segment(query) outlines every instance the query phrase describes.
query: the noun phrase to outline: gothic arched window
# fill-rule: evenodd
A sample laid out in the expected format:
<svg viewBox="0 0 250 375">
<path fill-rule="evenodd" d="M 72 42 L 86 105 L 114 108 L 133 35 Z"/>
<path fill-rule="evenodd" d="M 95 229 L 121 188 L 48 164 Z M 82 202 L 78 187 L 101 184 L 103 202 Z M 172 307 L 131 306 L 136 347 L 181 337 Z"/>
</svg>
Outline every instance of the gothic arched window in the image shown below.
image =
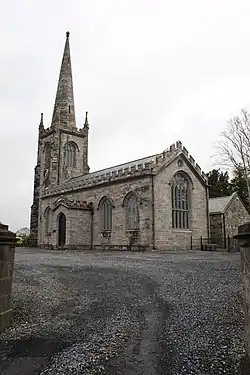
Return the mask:
<svg viewBox="0 0 250 375">
<path fill-rule="evenodd" d="M 139 200 L 136 194 L 132 193 L 129 193 L 126 197 L 124 201 L 125 210 L 126 218 L 126 226 L 127 230 L 134 230 L 139 229 Z"/>
<path fill-rule="evenodd" d="M 177 173 L 173 178 L 171 186 L 172 210 L 172 227 L 178 229 L 189 229 L 189 225 L 190 197 L 189 185 L 190 186 L 188 179 L 182 173 Z"/>
<path fill-rule="evenodd" d="M 44 214 L 45 220 L 45 235 L 49 235 L 47 234 L 51 233 L 52 229 L 52 211 L 50 207 L 47 207 Z"/>
<path fill-rule="evenodd" d="M 77 145 L 73 142 L 67 142 L 64 148 L 64 160 L 67 167 L 75 167 L 76 165 L 76 159 Z"/>
<path fill-rule="evenodd" d="M 101 211 L 101 215 L 102 225 L 101 223 L 102 230 L 107 230 L 111 231 L 112 229 L 112 204 L 110 200 L 106 197 L 103 197 L 101 201 L 99 206 Z"/>
</svg>

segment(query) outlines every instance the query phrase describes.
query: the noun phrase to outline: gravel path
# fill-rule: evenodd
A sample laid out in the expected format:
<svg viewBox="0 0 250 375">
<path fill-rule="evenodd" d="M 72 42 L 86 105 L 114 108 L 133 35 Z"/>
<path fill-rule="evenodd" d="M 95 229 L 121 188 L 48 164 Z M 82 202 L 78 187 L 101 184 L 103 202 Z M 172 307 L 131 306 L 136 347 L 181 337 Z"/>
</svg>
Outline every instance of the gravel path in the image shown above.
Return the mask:
<svg viewBox="0 0 250 375">
<path fill-rule="evenodd" d="M 225 374 L 232 375 L 240 375 L 240 361 L 244 355 L 242 298 L 239 254 L 229 254 L 202 252 L 161 254 L 157 253 L 100 253 L 56 252 L 33 249 L 17 249 L 16 256 L 15 276 L 13 288 L 13 300 L 16 311 L 14 322 L 0 337 L 0 374 L 5 375 L 51 375 L 92 374 L 125 375 L 180 375 L 184 374 L 215 375 Z"/>
</svg>

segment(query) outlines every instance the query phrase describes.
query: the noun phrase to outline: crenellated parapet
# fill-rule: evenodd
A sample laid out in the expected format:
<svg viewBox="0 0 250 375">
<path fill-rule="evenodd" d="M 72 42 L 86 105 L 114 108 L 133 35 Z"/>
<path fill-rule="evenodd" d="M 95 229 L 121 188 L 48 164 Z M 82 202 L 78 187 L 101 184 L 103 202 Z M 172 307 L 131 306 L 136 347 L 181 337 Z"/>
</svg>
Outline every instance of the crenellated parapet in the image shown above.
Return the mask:
<svg viewBox="0 0 250 375">
<path fill-rule="evenodd" d="M 59 130 L 62 132 L 77 136 L 84 137 L 86 136 L 86 131 L 87 133 L 88 129 L 85 125 L 83 128 L 74 128 L 69 130 L 69 129 L 60 128 Z M 55 132 L 55 130 L 53 127 L 49 127 L 47 128 L 42 130 L 40 135 L 42 139 L 47 137 Z"/>
<path fill-rule="evenodd" d="M 208 180 L 206 175 L 204 171 L 201 170 L 201 168 L 195 160 L 189 153 L 187 149 L 183 146 L 181 141 L 177 141 L 175 145 L 173 143 L 172 148 L 173 150 L 174 148 L 174 147 L 179 150 L 183 153 L 190 163 L 195 169 L 207 185 Z"/>
<path fill-rule="evenodd" d="M 43 194 L 44 197 L 54 194 L 64 193 L 84 188 L 91 188 L 91 187 L 123 180 L 129 178 L 146 176 L 157 173 L 159 170 L 179 154 L 184 154 L 190 163 L 205 182 L 207 182 L 206 175 L 188 152 L 186 148 L 182 146 L 181 142 L 177 140 L 176 144 L 172 144 L 169 148 L 158 154 L 142 159 L 137 160 L 127 163 L 102 170 L 91 173 L 68 180 L 64 183 L 53 188 L 54 189 L 45 190 Z"/>
</svg>

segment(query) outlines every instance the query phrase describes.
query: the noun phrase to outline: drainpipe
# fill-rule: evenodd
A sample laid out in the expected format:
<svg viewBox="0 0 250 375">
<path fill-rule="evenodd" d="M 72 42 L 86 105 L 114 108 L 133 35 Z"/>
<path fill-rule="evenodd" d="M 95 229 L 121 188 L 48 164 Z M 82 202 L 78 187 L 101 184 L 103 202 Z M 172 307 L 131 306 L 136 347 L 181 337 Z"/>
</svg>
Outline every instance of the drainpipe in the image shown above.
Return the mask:
<svg viewBox="0 0 250 375">
<path fill-rule="evenodd" d="M 155 205 L 154 200 L 155 202 L 154 191 L 154 181 L 153 168 L 151 168 L 151 190 L 152 198 L 151 196 L 152 204 L 152 249 L 155 250 Z"/>
</svg>

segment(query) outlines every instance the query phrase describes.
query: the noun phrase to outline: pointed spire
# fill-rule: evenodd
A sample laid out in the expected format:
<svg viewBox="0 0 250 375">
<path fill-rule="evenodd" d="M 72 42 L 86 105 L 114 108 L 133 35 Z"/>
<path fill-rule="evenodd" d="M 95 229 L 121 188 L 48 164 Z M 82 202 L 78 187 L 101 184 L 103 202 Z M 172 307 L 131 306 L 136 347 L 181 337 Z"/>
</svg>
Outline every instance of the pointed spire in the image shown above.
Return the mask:
<svg viewBox="0 0 250 375">
<path fill-rule="evenodd" d="M 71 129 L 76 127 L 74 102 L 73 85 L 72 73 L 70 52 L 69 37 L 69 32 L 67 31 L 66 35 L 66 39 L 64 51 L 62 61 L 59 78 L 54 108 L 51 126 L 52 128 L 61 127 Z"/>
<path fill-rule="evenodd" d="M 86 112 L 85 115 L 85 119 L 84 128 L 89 128 L 88 117 L 88 112 Z"/>
</svg>

